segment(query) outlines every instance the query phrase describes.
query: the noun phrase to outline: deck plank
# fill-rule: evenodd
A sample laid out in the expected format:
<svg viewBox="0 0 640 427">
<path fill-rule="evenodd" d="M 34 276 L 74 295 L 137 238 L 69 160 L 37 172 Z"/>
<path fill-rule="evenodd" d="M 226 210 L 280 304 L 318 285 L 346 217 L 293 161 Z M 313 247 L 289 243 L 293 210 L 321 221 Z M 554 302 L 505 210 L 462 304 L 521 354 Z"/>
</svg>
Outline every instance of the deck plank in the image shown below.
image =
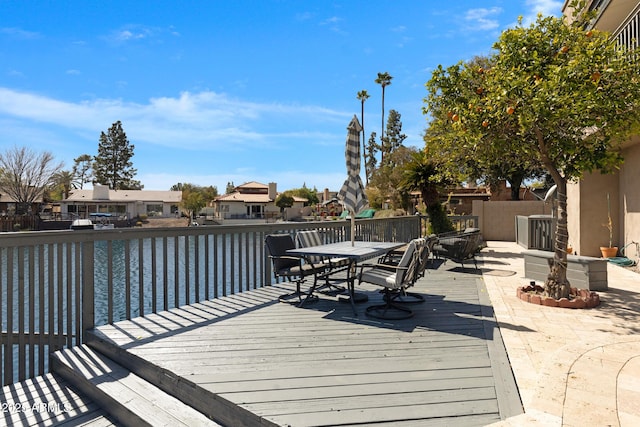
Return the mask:
<svg viewBox="0 0 640 427">
<path fill-rule="evenodd" d="M 484 291 L 482 278 L 472 269 L 451 269 L 446 265 L 428 271 L 412 290 L 425 296 L 425 303 L 412 306 L 415 317 L 400 321 L 377 321 L 364 316 L 364 305 L 358 305 L 359 316 L 355 316 L 350 305 L 338 302 L 335 297 L 322 295 L 319 302 L 299 307 L 277 302 L 277 295 L 292 289 L 290 284 L 247 292 L 100 328 L 96 332 L 98 341 L 119 345 L 117 353 L 127 353 L 138 366 L 145 363 L 190 385 L 196 404 L 206 406 L 214 397 L 233 404 L 260 417 L 266 424 L 300 426 L 380 423 L 392 425 L 484 425 L 517 414 L 522 410 L 492 309 Z M 370 304 L 382 301 L 378 288 L 364 284 L 356 289 L 368 295 Z"/>
<path fill-rule="evenodd" d="M 0 426 L 44 426 L 63 425 L 76 426 L 83 425 L 92 427 L 109 426 L 119 426 L 117 422 L 109 417 L 107 413 L 95 403 L 69 386 L 68 382 L 57 376 L 50 373 L 31 379 L 2 387 L 2 403 L 7 405 L 0 419 Z"/>
</svg>

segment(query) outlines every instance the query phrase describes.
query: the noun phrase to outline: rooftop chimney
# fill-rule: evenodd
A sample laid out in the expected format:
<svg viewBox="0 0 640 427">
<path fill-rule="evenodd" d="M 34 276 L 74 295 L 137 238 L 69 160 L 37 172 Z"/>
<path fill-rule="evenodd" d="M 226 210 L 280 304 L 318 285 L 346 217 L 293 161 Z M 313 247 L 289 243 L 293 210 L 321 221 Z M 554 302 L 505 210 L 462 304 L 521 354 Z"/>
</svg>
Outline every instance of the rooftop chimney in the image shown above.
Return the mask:
<svg viewBox="0 0 640 427">
<path fill-rule="evenodd" d="M 277 184 L 272 182 L 268 184 L 268 198 L 274 202 L 277 196 Z"/>
<path fill-rule="evenodd" d="M 94 184 L 93 189 L 93 200 L 109 200 L 109 188 L 110 187 L 101 185 L 95 184 Z"/>
</svg>

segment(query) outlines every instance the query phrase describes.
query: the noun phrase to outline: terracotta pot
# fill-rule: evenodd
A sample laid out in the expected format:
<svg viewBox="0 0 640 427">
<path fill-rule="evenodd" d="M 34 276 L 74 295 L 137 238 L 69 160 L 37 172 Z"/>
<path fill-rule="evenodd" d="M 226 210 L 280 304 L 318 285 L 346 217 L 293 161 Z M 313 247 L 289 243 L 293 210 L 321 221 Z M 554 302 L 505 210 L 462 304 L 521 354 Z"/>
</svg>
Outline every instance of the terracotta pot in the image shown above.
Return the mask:
<svg viewBox="0 0 640 427">
<path fill-rule="evenodd" d="M 618 251 L 618 247 L 600 247 L 601 252 L 603 258 L 609 258 L 616 257 Z"/>
</svg>

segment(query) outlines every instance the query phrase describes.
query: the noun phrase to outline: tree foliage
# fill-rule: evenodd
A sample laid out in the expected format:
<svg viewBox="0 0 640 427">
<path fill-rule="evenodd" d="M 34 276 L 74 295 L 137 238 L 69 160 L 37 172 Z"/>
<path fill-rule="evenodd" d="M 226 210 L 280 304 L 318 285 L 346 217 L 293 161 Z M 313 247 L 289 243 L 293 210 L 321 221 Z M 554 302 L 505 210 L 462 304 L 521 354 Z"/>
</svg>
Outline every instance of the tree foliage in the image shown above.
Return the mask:
<svg viewBox="0 0 640 427">
<path fill-rule="evenodd" d="M 123 189 L 142 189 L 142 184 L 138 181 L 134 180 L 137 170 L 133 168 L 133 164 L 131 160 L 134 154 L 134 145 L 130 143 L 122 127 L 122 123 L 118 120 L 108 129 L 107 133 L 101 132 L 98 149 L 98 155 L 94 157 L 93 169 L 96 182 L 102 185 L 107 185 L 112 189 L 118 190 Z"/>
<path fill-rule="evenodd" d="M 73 167 L 72 172 L 74 176 L 74 182 L 77 184 L 78 188 L 82 189 L 85 183 L 88 183 L 92 181 L 93 175 L 92 167 L 93 157 L 88 154 L 83 154 L 74 159 L 74 163 Z"/>
<path fill-rule="evenodd" d="M 312 189 L 307 188 L 305 183 L 301 188 L 289 190 L 286 193 L 292 196 L 296 196 L 298 197 L 307 199 L 305 206 L 309 205 L 313 205 L 319 203 L 319 199 L 317 195 L 318 192 L 316 188 Z"/>
<path fill-rule="evenodd" d="M 383 145 L 381 148 L 382 154 L 379 167 L 374 169 L 371 174 L 370 181 L 370 185 L 377 188 L 383 194 L 385 199 L 390 201 L 394 208 L 405 209 L 408 207 L 409 199 L 409 194 L 400 188 L 400 184 L 403 167 L 411 158 L 411 153 L 416 150 L 404 148 L 403 141 L 407 138 L 402 132 L 401 114 L 394 110 L 390 110 L 387 126 L 387 135 L 382 139 Z M 369 143 L 375 143 L 373 136 Z"/>
<path fill-rule="evenodd" d="M 493 187 L 504 179 L 510 183 L 512 200 L 519 200 L 521 183 L 526 179 L 540 178 L 544 173 L 543 167 L 536 159 L 529 156 L 520 156 L 517 152 L 509 151 L 496 156 L 496 148 L 520 141 L 519 128 L 512 123 L 492 123 L 483 115 L 479 126 L 469 129 L 463 125 L 452 129 L 451 123 L 460 121 L 460 113 L 452 109 L 449 102 L 441 103 L 452 95 L 456 97 L 456 104 L 465 106 L 463 112 L 474 109 L 481 114 L 484 107 L 480 104 L 486 97 L 487 78 L 496 60 L 496 56 L 492 57 L 477 57 L 467 62 L 461 62 L 445 70 L 440 68 L 436 71 L 432 80 L 427 84 L 430 94 L 426 101 L 429 105 L 429 112 L 433 118 L 430 126 L 425 133 L 425 143 L 428 150 L 436 157 L 441 166 L 458 175 L 460 181 L 482 181 Z"/>
<path fill-rule="evenodd" d="M 569 286 L 566 276 L 566 249 L 568 241 L 566 207 L 566 185 L 569 180 L 579 179 L 583 173 L 597 170 L 608 172 L 615 170 L 622 161 L 618 145 L 640 120 L 640 92 L 638 62 L 611 41 L 608 34 L 595 30 L 585 30 L 592 14 L 584 13 L 569 25 L 561 18 L 539 16 L 536 22 L 527 27 L 520 23 L 515 28 L 504 31 L 494 46 L 495 52 L 489 59 L 489 68 L 480 67 L 473 69 L 460 64 L 446 69 L 439 66 L 427 84 L 428 92 L 425 111 L 432 115 L 433 134 L 444 140 L 447 132 L 456 139 L 457 149 L 448 144 L 444 149 L 475 159 L 501 158 L 530 159 L 547 171 L 558 187 L 557 222 L 554 264 L 544 291 L 553 298 L 568 297 Z M 469 82 L 475 82 L 474 91 L 470 90 Z"/>
<path fill-rule="evenodd" d="M 402 145 L 407 136 L 402 133 L 402 127 L 401 114 L 392 108 L 389 112 L 387 123 L 387 129 L 386 136 L 382 137 L 382 142 L 380 147 L 381 155 L 381 167 L 383 167 L 389 162 L 388 157 L 390 155 Z"/>
<path fill-rule="evenodd" d="M 59 197 L 59 199 L 66 199 L 69 197 L 71 190 L 78 187 L 75 177 L 74 172 L 62 170 L 55 173 L 54 174 L 51 179 L 51 188 L 49 189 L 50 193 L 56 193 Z"/>
<path fill-rule="evenodd" d="M 411 147 L 400 146 L 386 157 L 385 163 L 375 170 L 371 180 L 371 186 L 377 188 L 383 196 L 385 200 L 389 202 L 393 208 L 408 210 L 410 207 L 410 190 L 402 186 L 403 176 L 406 166 L 412 159 L 416 149 Z"/>
<path fill-rule="evenodd" d="M 426 212 L 429 216 L 430 220 L 430 228 L 429 232 L 437 234 L 447 232 L 453 230 L 453 224 L 448 218 L 440 200 L 440 194 L 449 186 L 454 183 L 454 179 L 447 175 L 445 169 L 441 169 L 437 163 L 429 156 L 429 152 L 426 148 L 423 150 L 414 152 L 410 160 L 403 169 L 403 175 L 399 187 L 408 192 L 414 190 L 420 191 L 422 200 L 426 206 Z"/>
<path fill-rule="evenodd" d="M 201 194 L 204 201 L 207 204 L 217 198 L 219 194 L 216 186 L 200 186 L 195 184 L 187 183 L 177 183 L 170 188 L 170 191 L 182 191 L 184 197 L 184 193 L 197 193 Z"/>
<path fill-rule="evenodd" d="M 181 204 L 180 205 L 183 210 L 187 215 L 188 219 L 188 225 L 191 225 L 191 222 L 195 215 L 196 215 L 206 206 L 206 202 L 202 194 L 196 191 L 188 191 L 183 191 Z"/>
<path fill-rule="evenodd" d="M 204 187 L 189 183 L 177 183 L 170 188 L 171 191 L 182 191 L 182 200 L 180 204 L 181 208 L 187 214 L 189 221 L 188 223 L 190 226 L 192 218 L 196 215 L 213 200 L 218 196 L 217 187 L 213 186 Z"/>
<path fill-rule="evenodd" d="M 280 208 L 282 212 L 285 208 L 293 207 L 294 200 L 293 196 L 286 192 L 284 192 L 277 196 L 277 197 L 275 202 L 276 206 Z"/>
<path fill-rule="evenodd" d="M 376 141 L 376 133 L 372 132 L 366 146 L 366 161 L 364 165 L 366 177 L 367 187 L 377 166 L 377 162 L 376 155 L 379 149 L 379 146 Z"/>
<path fill-rule="evenodd" d="M 16 202 L 16 214 L 27 213 L 33 204 L 39 202 L 51 181 L 52 176 L 62 168 L 62 163 L 56 163 L 53 155 L 49 152 L 37 153 L 26 147 L 13 147 L 0 154 L 0 190 Z"/>
</svg>

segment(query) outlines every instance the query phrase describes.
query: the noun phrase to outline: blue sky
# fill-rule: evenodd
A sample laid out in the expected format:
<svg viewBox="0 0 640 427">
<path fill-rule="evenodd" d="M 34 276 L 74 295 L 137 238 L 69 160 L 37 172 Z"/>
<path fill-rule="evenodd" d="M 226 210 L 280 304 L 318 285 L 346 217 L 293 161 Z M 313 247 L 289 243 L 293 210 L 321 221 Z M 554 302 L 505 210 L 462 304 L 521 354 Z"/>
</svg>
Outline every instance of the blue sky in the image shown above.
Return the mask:
<svg viewBox="0 0 640 427">
<path fill-rule="evenodd" d="M 217 186 L 221 193 L 230 181 L 237 185 L 248 181 L 277 182 L 279 191 L 306 186 L 338 191 L 347 175 L 344 154 L 346 127 L 354 113 L 360 117 L 361 106 L 355 95 L 365 89 L 371 97 L 365 103 L 365 132 L 381 134 L 381 86 L 374 83 L 378 72 L 388 72 L 394 78 L 385 91 L 385 114 L 392 108 L 401 114 L 406 145 L 420 147 L 427 121 L 422 112 L 425 84 L 438 64 L 445 66 L 490 52 L 501 31 L 516 24 L 519 15 L 530 23 L 538 13 L 560 16 L 563 0 L 422 1 L 418 0 L 248 1 L 58 1 L 0 0 L 0 149 L 28 146 L 37 152 L 49 151 L 70 170 L 75 156 L 97 153 L 99 135 L 120 119 L 131 144 L 135 145 L 133 163 L 146 190 L 166 190 L 178 182 Z"/>
</svg>

